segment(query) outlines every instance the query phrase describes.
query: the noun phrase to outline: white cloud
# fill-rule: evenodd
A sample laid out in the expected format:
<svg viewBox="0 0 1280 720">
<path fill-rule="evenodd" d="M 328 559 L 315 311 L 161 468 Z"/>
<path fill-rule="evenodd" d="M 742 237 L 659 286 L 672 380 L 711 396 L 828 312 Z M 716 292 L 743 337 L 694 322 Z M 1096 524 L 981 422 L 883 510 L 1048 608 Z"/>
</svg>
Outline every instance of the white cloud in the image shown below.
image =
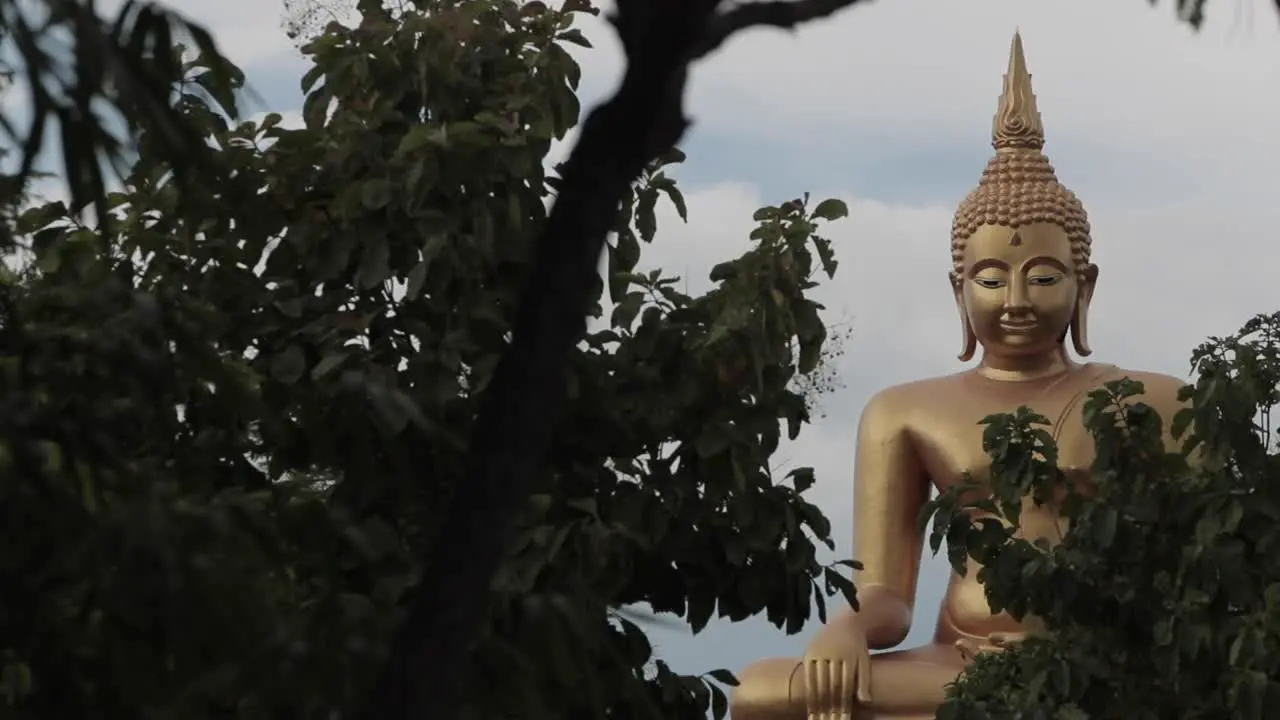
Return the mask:
<svg viewBox="0 0 1280 720">
<path fill-rule="evenodd" d="M 1162 164 L 1164 171 L 1185 174 L 1189 183 L 1265 183 L 1280 157 L 1280 140 L 1273 131 L 1280 119 L 1280 94 L 1271 90 L 1280 55 L 1275 9 L 1265 0 L 1219 0 L 1209 4 L 1209 22 L 1199 35 L 1175 19 L 1170 2 L 1153 7 L 1141 0 L 1083 0 L 1067 3 L 1044 0 L 976 0 L 964 3 L 885 0 L 861 5 L 792 33 L 758 28 L 730 39 L 722 50 L 697 66 L 690 81 L 688 109 L 696 120 L 695 133 L 732 134 L 775 145 L 869 146 L 943 144 L 971 147 L 986 141 L 1013 30 L 1020 27 L 1049 139 L 1048 153 L 1078 186 L 1091 168 L 1077 167 L 1072 157 L 1053 154 L 1055 147 L 1086 145 L 1125 161 Z M 591 20 L 586 32 L 600 49 L 587 67 L 588 78 L 610 87 L 620 68 L 619 44 L 602 20 Z M 1265 194 L 1244 186 L 1234 194 L 1253 200 Z"/>
</svg>

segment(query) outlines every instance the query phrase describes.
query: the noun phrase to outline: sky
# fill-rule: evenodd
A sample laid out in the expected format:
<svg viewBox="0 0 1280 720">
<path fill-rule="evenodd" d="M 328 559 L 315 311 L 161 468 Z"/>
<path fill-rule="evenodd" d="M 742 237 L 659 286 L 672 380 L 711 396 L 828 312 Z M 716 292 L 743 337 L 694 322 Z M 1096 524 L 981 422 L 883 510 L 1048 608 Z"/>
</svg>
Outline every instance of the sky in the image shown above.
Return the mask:
<svg viewBox="0 0 1280 720">
<path fill-rule="evenodd" d="M 760 29 L 742 33 L 693 69 L 686 106 L 695 124 L 683 143 L 689 161 L 676 172 L 690 209 L 687 225 L 664 208 L 657 239 L 641 262 L 682 275 L 696 290 L 713 264 L 746 250 L 754 209 L 809 193 L 847 200 L 851 217 L 827 226 L 841 264 L 836 277 L 818 289 L 829 323 L 849 323 L 852 332 L 838 365 L 843 387 L 824 399 L 824 415 L 778 455 L 783 466 L 814 466 L 819 481 L 810 496 L 832 520 L 839 558 L 849 556 L 852 533 L 852 446 L 860 410 L 874 392 L 894 384 L 959 371 L 960 331 L 948 285 L 950 221 L 956 205 L 975 185 L 991 152 L 988 138 L 1013 31 L 1020 30 L 1047 137 L 1046 151 L 1064 184 L 1079 195 L 1092 219 L 1095 260 L 1101 270 L 1090 326 L 1094 360 L 1187 377 L 1189 352 L 1207 336 L 1231 333 L 1253 314 L 1280 310 L 1280 207 L 1273 203 L 1280 161 L 1280 21 L 1266 0 L 1212 0 L 1205 29 L 1198 34 L 1176 20 L 1171 1 L 1121 0 L 878 0 L 794 32 Z M 281 30 L 281 0 L 172 0 L 167 4 L 206 24 L 226 54 L 241 66 L 261 101 L 253 110 L 295 114 L 302 102 L 298 81 L 308 64 Z M 738 670 L 753 659 L 800 654 L 818 626 L 789 637 L 762 620 L 731 624 L 719 621 L 697 636 L 673 629 L 654 629 L 657 650 L 677 671 Z M 582 26 L 597 48 L 576 53 L 582 64 L 584 109 L 611 93 L 624 62 L 610 28 L 597 19 Z M 926 560 L 910 646 L 930 641 L 948 571 L 943 558 Z"/>
</svg>

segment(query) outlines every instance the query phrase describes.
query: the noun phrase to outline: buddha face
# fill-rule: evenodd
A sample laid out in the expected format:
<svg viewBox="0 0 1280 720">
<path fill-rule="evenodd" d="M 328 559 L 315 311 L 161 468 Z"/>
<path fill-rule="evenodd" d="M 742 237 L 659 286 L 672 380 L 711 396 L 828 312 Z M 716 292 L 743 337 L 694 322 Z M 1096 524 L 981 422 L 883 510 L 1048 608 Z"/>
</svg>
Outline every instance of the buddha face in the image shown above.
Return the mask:
<svg viewBox="0 0 1280 720">
<path fill-rule="evenodd" d="M 1090 268 L 1083 283 L 1078 279 L 1069 238 L 1065 231 L 1053 224 L 1039 223 L 1015 228 L 985 224 L 964 242 L 963 271 L 955 283 L 956 300 L 972 334 L 988 354 L 1007 357 L 1030 356 L 1057 351 L 1078 311 L 1083 314 L 1091 297 L 1094 274 Z"/>
</svg>

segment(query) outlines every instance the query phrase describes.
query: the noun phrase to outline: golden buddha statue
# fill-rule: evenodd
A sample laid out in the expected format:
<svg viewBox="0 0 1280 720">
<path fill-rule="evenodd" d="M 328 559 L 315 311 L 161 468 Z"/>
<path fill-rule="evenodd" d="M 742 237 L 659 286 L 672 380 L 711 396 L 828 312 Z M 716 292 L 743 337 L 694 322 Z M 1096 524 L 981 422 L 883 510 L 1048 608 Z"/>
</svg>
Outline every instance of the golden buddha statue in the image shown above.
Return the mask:
<svg viewBox="0 0 1280 720">
<path fill-rule="evenodd" d="M 962 328 L 962 361 L 983 350 L 976 369 L 890 388 L 871 398 L 860 420 L 855 460 L 855 555 L 864 565 L 856 577 L 861 610 L 844 609 L 813 639 L 804 657 L 763 660 L 742 671 L 731 703 L 733 720 L 768 720 L 860 718 L 932 718 L 949 685 L 977 653 L 995 651 L 1035 630 L 1034 618 L 1021 622 L 991 611 L 976 572 L 951 576 L 932 644 L 912 649 L 870 654 L 900 645 L 911 628 L 923 542 L 915 522 L 933 487 L 941 489 L 961 480 L 967 473 L 980 480 L 989 474 L 990 462 L 983 450 L 981 418 L 1025 405 L 1049 419 L 1060 450 L 1059 465 L 1067 474 L 1086 479 L 1095 449 L 1080 413 L 1089 391 L 1126 376 L 1144 384 L 1143 401 L 1159 412 L 1167 427 L 1180 404 L 1176 395 L 1185 382 L 1168 376 L 1073 360 L 1064 345 L 1069 334 L 1077 355 L 1088 356 L 1088 313 L 1099 271 L 1091 262 L 1090 228 L 1084 208 L 1073 193 L 1060 184 L 1043 150 L 1044 136 L 1019 38 L 1015 35 L 991 136 L 995 151 L 976 189 L 962 202 L 953 220 L 951 282 Z M 1055 507 L 1036 507 L 1028 499 L 1019 530 L 1026 537 L 1061 538 L 1063 523 Z"/>
</svg>

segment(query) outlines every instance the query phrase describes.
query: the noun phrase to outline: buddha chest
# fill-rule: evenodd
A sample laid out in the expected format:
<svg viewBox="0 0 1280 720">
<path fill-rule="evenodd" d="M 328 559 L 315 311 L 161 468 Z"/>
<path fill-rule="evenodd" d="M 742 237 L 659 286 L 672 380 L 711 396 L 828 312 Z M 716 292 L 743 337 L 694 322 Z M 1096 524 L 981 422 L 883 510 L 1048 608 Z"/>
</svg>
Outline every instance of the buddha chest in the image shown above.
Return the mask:
<svg viewBox="0 0 1280 720">
<path fill-rule="evenodd" d="M 980 482 L 989 478 L 990 458 L 983 448 L 984 418 L 992 415 L 1012 412 L 1020 406 L 1026 406 L 1049 420 L 1048 429 L 1058 444 L 1060 469 L 1081 482 L 1086 480 L 1095 456 L 1093 439 L 1083 422 L 1083 409 L 1090 392 L 1111 379 L 1113 367 L 1089 365 L 1069 381 L 1045 386 L 1017 383 L 1003 383 L 1001 387 L 971 383 L 965 375 L 944 379 L 954 383 L 970 383 L 968 387 L 953 388 L 947 395 L 965 401 L 951 403 L 946 407 L 932 407 L 913 415 L 910 425 L 913 444 L 922 466 L 935 486 L 941 490 L 960 481 L 968 474 Z"/>
</svg>

